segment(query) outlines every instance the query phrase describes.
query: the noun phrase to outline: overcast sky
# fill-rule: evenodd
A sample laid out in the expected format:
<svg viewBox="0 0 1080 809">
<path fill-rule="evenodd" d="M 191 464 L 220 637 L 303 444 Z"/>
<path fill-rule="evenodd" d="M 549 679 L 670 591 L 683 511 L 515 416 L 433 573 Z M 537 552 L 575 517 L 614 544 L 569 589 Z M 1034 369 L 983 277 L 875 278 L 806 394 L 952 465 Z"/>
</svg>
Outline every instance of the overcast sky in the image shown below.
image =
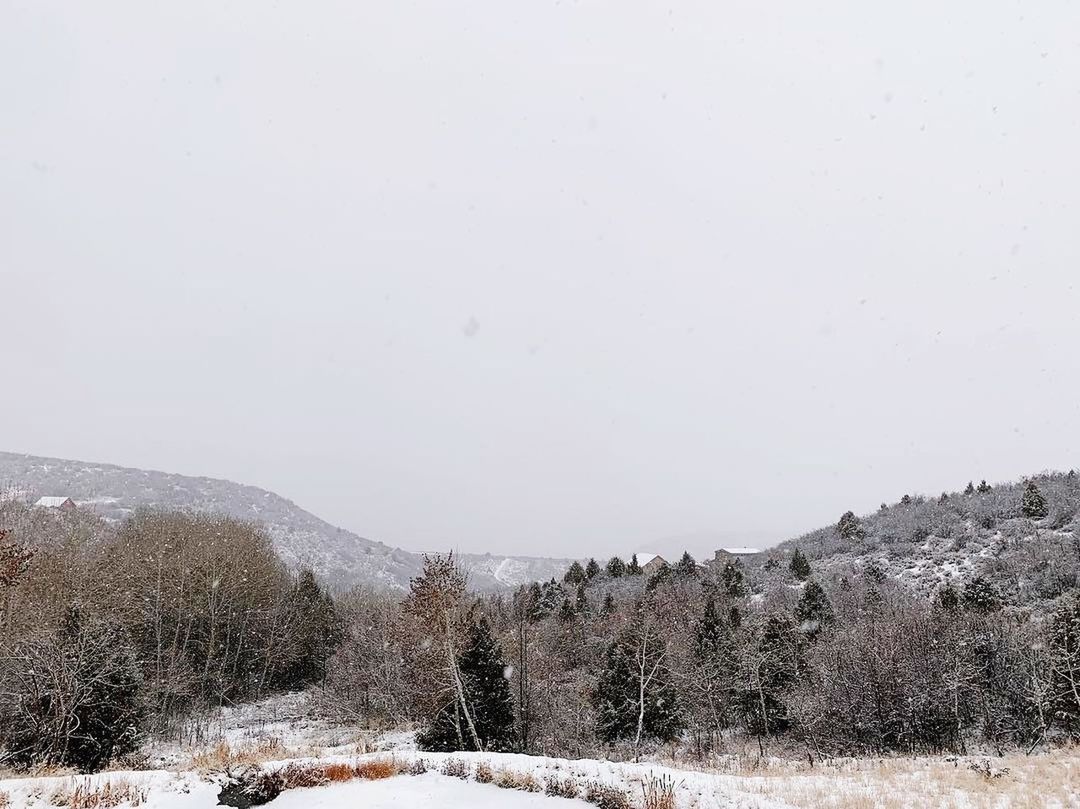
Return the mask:
<svg viewBox="0 0 1080 809">
<path fill-rule="evenodd" d="M 912 491 L 933 492 L 1080 464 L 1080 9 L 1076 2 L 672 2 L 255 2 L 0 2 L 0 333 L 5 344 L 0 449 L 223 477 L 270 488 L 333 522 L 397 546 L 562 555 L 600 554 L 683 535 L 783 539 Z"/>
</svg>

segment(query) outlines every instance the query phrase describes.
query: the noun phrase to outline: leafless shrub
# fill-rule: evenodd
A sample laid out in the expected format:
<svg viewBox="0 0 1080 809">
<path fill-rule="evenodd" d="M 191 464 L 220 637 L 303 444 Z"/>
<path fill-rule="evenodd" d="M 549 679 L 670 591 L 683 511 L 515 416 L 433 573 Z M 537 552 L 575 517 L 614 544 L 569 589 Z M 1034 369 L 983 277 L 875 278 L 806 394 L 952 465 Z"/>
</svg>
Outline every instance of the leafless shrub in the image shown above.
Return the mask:
<svg viewBox="0 0 1080 809">
<path fill-rule="evenodd" d="M 422 758 L 417 758 L 408 765 L 407 772 L 411 775 L 420 775 L 424 774 L 429 770 L 426 761 Z"/>
<path fill-rule="evenodd" d="M 278 772 L 283 780 L 283 789 L 307 788 L 325 785 L 329 780 L 326 774 L 326 766 L 297 763 L 290 763 Z"/>
<path fill-rule="evenodd" d="M 980 762 L 969 762 L 968 769 L 981 775 L 985 780 L 989 781 L 996 780 L 1008 775 L 1009 771 L 1008 767 L 998 769 L 992 767 L 988 759 L 984 759 Z"/>
<path fill-rule="evenodd" d="M 447 759 L 443 764 L 441 770 L 442 774 L 452 777 L 455 777 L 463 780 L 468 778 L 470 774 L 470 769 L 468 763 L 459 759 Z"/>
<path fill-rule="evenodd" d="M 585 800 L 597 806 L 601 809 L 631 809 L 632 805 L 628 794 L 624 790 L 597 782 L 590 782 L 586 788 Z"/>
<path fill-rule="evenodd" d="M 576 799 L 580 792 L 580 786 L 576 779 L 570 776 L 563 778 L 552 776 L 547 779 L 545 785 L 545 794 L 552 797 L 558 797 L 572 799 Z"/>
<path fill-rule="evenodd" d="M 479 762 L 476 767 L 475 780 L 480 783 L 490 783 L 494 781 L 494 772 L 490 766 L 483 762 Z"/>
</svg>

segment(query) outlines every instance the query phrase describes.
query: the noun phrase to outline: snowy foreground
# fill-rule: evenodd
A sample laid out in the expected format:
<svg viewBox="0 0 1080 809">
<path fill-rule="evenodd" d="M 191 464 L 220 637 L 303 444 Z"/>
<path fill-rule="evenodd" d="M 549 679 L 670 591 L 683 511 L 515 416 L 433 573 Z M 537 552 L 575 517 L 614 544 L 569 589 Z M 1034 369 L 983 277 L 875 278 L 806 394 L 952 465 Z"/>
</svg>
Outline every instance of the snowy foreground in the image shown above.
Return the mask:
<svg viewBox="0 0 1080 809">
<path fill-rule="evenodd" d="M 205 809 L 218 805 L 219 789 L 228 775 L 245 769 L 278 774 L 335 767 L 345 775 L 321 786 L 288 788 L 266 805 L 274 809 L 550 809 L 596 806 L 607 809 L 928 809 L 1080 809 L 1080 756 L 1074 750 L 990 760 L 991 778 L 968 767 L 982 759 L 933 759 L 841 760 L 816 765 L 733 756 L 716 762 L 712 769 L 687 769 L 657 762 L 636 764 L 590 760 L 575 761 L 510 754 L 434 754 L 415 751 L 409 734 L 374 735 L 311 719 L 300 695 L 224 713 L 213 727 L 202 727 L 199 744 L 150 747 L 147 751 L 154 770 L 0 779 L 0 807 L 92 809 L 137 806 L 149 809 Z M 625 797 L 622 805 L 604 803 L 604 789 Z M 576 798 L 547 795 L 553 785 L 561 785 Z"/>
<path fill-rule="evenodd" d="M 995 807 L 1080 807 L 1080 773 L 1075 754 L 1041 759 L 1030 770 L 990 781 L 955 762 L 917 761 L 856 762 L 804 771 L 772 771 L 757 775 L 688 771 L 647 764 L 627 764 L 588 760 L 572 761 L 505 754 L 421 754 L 405 751 L 348 757 L 338 756 L 292 760 L 310 763 L 393 761 L 405 767 L 422 757 L 429 771 L 416 775 L 403 773 L 379 780 L 357 780 L 286 791 L 266 805 L 280 809 L 437 809 L 552 809 L 590 806 L 582 799 L 555 797 L 477 782 L 477 765 L 485 765 L 497 779 L 505 773 L 531 775 L 539 789 L 551 778 L 609 785 L 626 792 L 629 809 L 782 809 L 826 807 L 845 809 L 949 807 L 976 809 Z M 142 806 L 151 809 L 201 809 L 217 806 L 220 773 L 189 771 L 105 772 L 95 775 L 0 780 L 0 787 L 9 807 L 92 809 L 99 806 Z M 672 788 L 673 803 L 656 804 L 657 792 L 648 790 L 666 779 Z M 447 760 L 469 765 L 466 779 L 440 773 Z M 289 761 L 263 762 L 264 770 L 285 767 Z M 93 795 L 113 796 L 95 802 Z"/>
</svg>

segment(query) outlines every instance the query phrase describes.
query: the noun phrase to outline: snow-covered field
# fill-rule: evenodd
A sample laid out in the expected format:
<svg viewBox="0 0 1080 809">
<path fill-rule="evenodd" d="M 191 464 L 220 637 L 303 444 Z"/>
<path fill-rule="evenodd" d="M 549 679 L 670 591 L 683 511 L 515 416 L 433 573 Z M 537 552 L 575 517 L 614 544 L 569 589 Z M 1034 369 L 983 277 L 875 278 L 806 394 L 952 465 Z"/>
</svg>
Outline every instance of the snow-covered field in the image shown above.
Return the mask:
<svg viewBox="0 0 1080 809">
<path fill-rule="evenodd" d="M 695 769 L 658 762 L 628 763 L 485 753 L 435 754 L 415 751 L 408 733 L 376 734 L 309 718 L 305 696 L 294 695 L 224 712 L 200 725 L 198 743 L 158 743 L 146 749 L 150 770 L 100 773 L 92 776 L 60 775 L 0 780 L 0 807 L 94 809 L 113 806 L 140 806 L 149 809 L 202 809 L 218 805 L 218 792 L 230 773 L 256 769 L 266 772 L 324 771 L 329 764 L 346 774 L 319 786 L 287 789 L 267 805 L 279 809 L 497 809 L 555 809 L 598 804 L 603 809 L 926 809 L 1080 809 L 1080 756 L 1073 750 L 995 760 L 990 764 L 1002 777 L 988 778 L 970 769 L 967 760 L 933 758 L 831 761 L 817 764 L 735 757 L 721 759 L 708 768 Z M 625 796 L 626 804 L 603 803 L 603 790 Z M 390 777 L 369 774 L 364 766 L 382 767 Z M 557 785 L 576 798 L 547 795 Z"/>
</svg>

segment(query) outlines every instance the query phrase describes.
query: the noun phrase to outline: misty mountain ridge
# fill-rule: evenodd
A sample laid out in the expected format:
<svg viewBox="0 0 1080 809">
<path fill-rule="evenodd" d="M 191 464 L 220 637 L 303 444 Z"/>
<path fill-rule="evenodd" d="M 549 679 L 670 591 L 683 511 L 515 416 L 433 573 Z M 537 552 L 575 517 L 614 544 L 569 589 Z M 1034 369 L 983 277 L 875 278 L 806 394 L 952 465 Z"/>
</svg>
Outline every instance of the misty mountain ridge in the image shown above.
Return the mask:
<svg viewBox="0 0 1080 809">
<path fill-rule="evenodd" d="M 1051 602 L 1080 584 L 1080 474 L 1043 472 L 1019 481 L 991 485 L 970 483 L 965 490 L 932 496 L 904 495 L 899 502 L 884 504 L 875 512 L 860 516 L 845 514 L 837 523 L 787 541 L 750 562 L 754 567 L 786 571 L 797 548 L 810 562 L 814 578 L 853 581 L 861 577 L 892 580 L 930 596 L 949 585 L 961 592 L 974 581 L 989 585 L 988 592 L 1001 603 L 1028 606 Z"/>
<path fill-rule="evenodd" d="M 142 507 L 217 513 L 263 525 L 280 557 L 291 567 L 310 566 L 324 581 L 337 586 L 367 585 L 402 591 L 422 569 L 423 555 L 395 548 L 330 524 L 288 500 L 267 490 L 222 479 L 191 476 L 105 464 L 0 452 L 0 495 L 36 502 L 42 496 L 70 496 L 82 509 L 89 509 L 108 522 L 118 523 Z M 496 591 L 561 575 L 571 560 L 485 554 L 456 554 L 469 573 L 470 586 L 477 591 Z"/>
</svg>

